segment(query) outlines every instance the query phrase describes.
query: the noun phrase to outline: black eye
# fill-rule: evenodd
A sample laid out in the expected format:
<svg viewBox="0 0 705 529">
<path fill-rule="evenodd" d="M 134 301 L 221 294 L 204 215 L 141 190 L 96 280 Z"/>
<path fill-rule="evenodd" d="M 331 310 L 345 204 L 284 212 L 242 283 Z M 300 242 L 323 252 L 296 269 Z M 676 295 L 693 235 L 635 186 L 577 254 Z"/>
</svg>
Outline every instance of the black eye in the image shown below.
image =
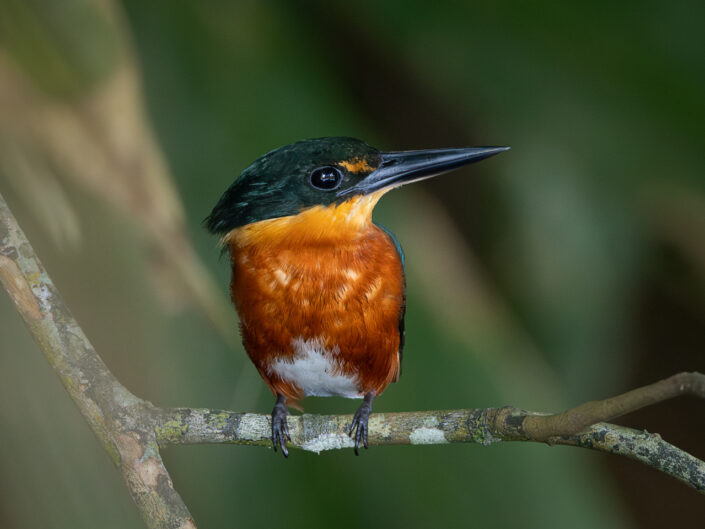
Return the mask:
<svg viewBox="0 0 705 529">
<path fill-rule="evenodd" d="M 334 167 L 328 166 L 326 167 L 321 167 L 313 170 L 310 176 L 310 182 L 313 187 L 323 190 L 331 190 L 336 188 L 342 180 L 342 174 L 340 170 Z"/>
</svg>

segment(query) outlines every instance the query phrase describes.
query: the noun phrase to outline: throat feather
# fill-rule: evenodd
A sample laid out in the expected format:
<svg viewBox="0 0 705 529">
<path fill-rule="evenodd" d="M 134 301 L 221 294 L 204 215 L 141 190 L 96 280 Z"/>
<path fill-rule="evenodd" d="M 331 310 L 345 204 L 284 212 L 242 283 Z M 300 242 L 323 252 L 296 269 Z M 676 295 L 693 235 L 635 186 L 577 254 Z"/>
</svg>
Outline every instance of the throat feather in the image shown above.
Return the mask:
<svg viewBox="0 0 705 529">
<path fill-rule="evenodd" d="M 386 190 L 381 190 L 371 194 L 356 196 L 341 203 L 328 206 L 315 206 L 304 210 L 296 215 L 274 218 L 252 223 L 235 229 L 227 233 L 222 239 L 223 243 L 240 248 L 253 245 L 268 244 L 285 241 L 292 244 L 310 242 L 334 242 L 344 239 L 354 239 L 363 236 L 372 224 L 372 210 Z"/>
</svg>

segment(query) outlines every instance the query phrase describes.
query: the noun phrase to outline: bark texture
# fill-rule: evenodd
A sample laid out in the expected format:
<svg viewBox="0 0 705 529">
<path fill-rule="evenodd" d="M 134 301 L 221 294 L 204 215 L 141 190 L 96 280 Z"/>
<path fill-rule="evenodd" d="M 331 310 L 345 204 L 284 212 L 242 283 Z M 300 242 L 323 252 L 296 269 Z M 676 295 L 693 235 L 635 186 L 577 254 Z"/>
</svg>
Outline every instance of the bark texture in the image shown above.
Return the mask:
<svg viewBox="0 0 705 529">
<path fill-rule="evenodd" d="M 33 337 L 88 423 L 120 472 L 147 526 L 153 529 L 196 528 L 195 524 L 186 506 L 175 489 L 159 454 L 162 447 L 181 444 L 225 443 L 271 447 L 271 420 L 269 416 L 249 413 L 191 408 L 161 409 L 129 392 L 109 371 L 71 314 L 4 201 L 0 195 L 0 281 L 23 318 Z M 471 443 L 489 444 L 504 441 L 530 441 L 581 447 L 628 457 L 671 475 L 701 493 L 705 493 L 705 463 L 663 440 L 659 435 L 622 427 L 604 422 L 648 405 L 685 394 L 705 398 L 705 376 L 698 373 L 681 373 L 664 380 L 609 399 L 585 403 L 564 412 L 552 415 L 526 411 L 514 407 L 372 414 L 369 420 L 369 445 Z M 345 432 L 353 416 L 345 415 L 324 416 L 303 414 L 289 417 L 290 446 L 317 453 L 328 450 L 353 447 L 353 442 Z"/>
</svg>

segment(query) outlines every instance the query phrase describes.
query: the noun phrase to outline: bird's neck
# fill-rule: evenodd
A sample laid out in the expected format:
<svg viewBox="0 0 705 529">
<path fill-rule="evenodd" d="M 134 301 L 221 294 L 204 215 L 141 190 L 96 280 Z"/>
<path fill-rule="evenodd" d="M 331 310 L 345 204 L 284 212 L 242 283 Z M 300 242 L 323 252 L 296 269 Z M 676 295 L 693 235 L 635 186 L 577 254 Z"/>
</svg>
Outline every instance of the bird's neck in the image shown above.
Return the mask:
<svg viewBox="0 0 705 529">
<path fill-rule="evenodd" d="M 305 244 L 334 244 L 338 241 L 364 237 L 368 229 L 373 229 L 372 220 L 372 210 L 386 190 L 381 190 L 374 193 L 354 197 L 344 202 L 327 206 L 316 206 L 305 210 L 296 215 L 268 219 L 237 228 L 227 233 L 223 238 L 223 243 L 235 249 L 240 249 L 253 246 L 263 246 L 283 244 L 290 246 Z"/>
</svg>

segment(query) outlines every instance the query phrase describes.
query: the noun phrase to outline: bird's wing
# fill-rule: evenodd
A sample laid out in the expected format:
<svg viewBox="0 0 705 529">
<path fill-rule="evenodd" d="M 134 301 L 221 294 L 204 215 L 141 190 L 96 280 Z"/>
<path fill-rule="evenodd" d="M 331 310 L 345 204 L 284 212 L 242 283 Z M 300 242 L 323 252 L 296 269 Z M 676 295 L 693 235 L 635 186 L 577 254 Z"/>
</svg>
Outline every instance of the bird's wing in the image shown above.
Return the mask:
<svg viewBox="0 0 705 529">
<path fill-rule="evenodd" d="M 392 231 L 385 226 L 377 223 L 374 224 L 385 232 L 389 236 L 395 247 L 401 261 L 403 278 L 404 283 L 402 304 L 400 308 L 398 330 L 399 328 L 399 371 L 398 376 L 401 375 L 403 352 L 405 337 L 405 322 L 406 300 L 405 260 L 404 253 L 400 243 Z"/>
</svg>

